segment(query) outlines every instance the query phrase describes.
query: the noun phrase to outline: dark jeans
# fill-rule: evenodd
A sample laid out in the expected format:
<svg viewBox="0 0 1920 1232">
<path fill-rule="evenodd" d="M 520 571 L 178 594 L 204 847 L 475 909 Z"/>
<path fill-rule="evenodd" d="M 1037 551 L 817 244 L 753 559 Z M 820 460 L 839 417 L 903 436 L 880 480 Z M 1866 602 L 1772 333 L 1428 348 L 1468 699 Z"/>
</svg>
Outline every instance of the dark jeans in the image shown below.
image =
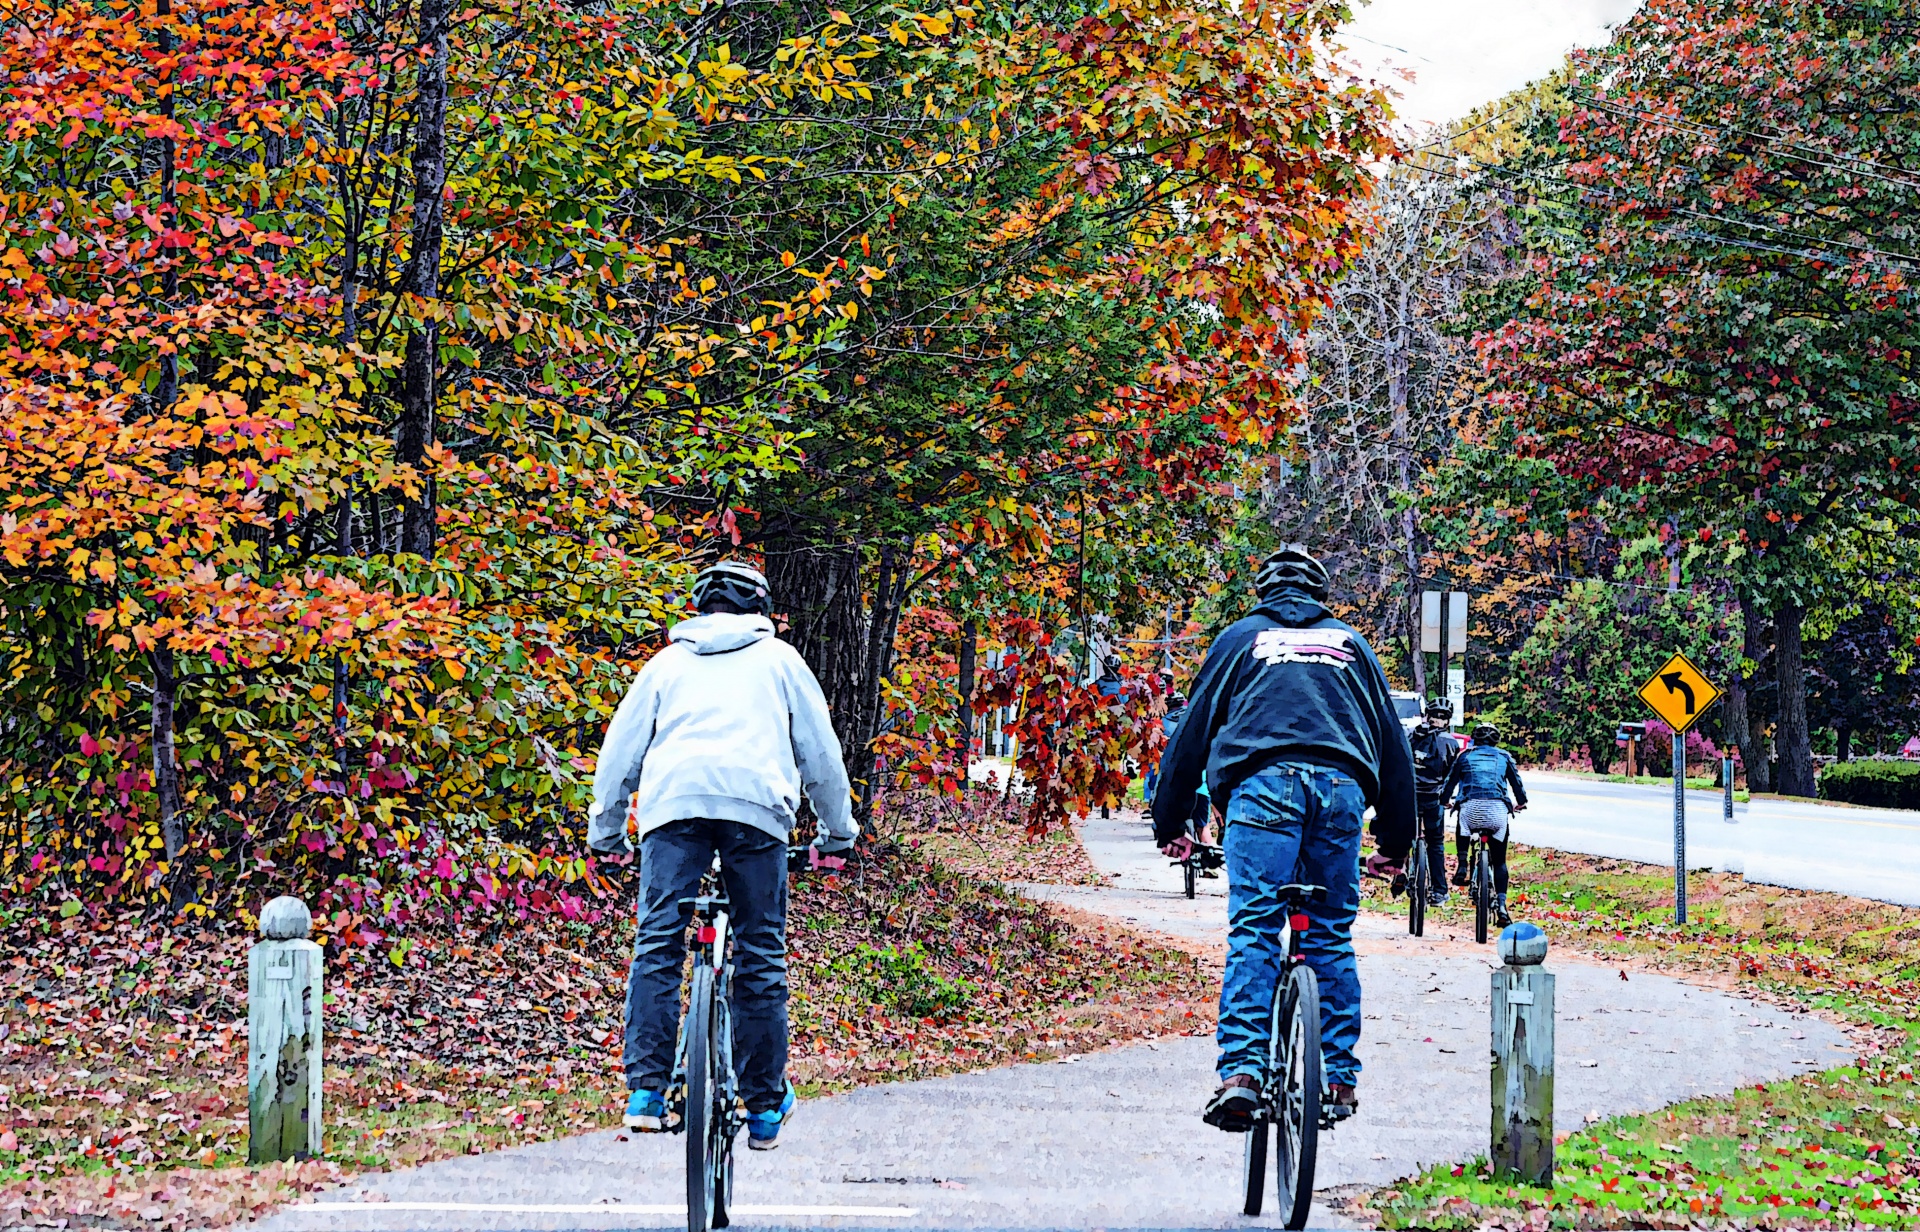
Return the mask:
<svg viewBox="0 0 1920 1232">
<path fill-rule="evenodd" d="M 1269 1036 L 1270 1016 L 1284 953 L 1281 928 L 1286 915 L 1277 887 L 1301 881 L 1326 887 L 1325 901 L 1304 905 L 1312 923 L 1302 939 L 1302 956 L 1319 978 L 1322 1004 L 1322 1048 L 1326 1081 L 1354 1084 L 1361 1065 L 1354 1051 L 1361 1034 L 1361 990 L 1351 932 L 1358 904 L 1358 864 L 1365 799 L 1361 788 L 1349 775 L 1317 765 L 1283 761 L 1267 766 L 1235 788 L 1227 804 L 1224 844 L 1229 883 L 1229 938 L 1217 1030 L 1220 1076 L 1257 1073 Z"/>
<path fill-rule="evenodd" d="M 665 1091 L 671 1075 L 681 1016 L 680 989 L 692 904 L 679 901 L 694 898 L 717 850 L 722 862 L 724 887 L 729 899 L 734 968 L 731 995 L 735 1064 L 741 1093 L 750 1112 L 778 1108 L 784 1093 L 788 1040 L 785 929 L 788 896 L 785 842 L 761 830 L 731 821 L 691 819 L 672 822 L 647 833 L 642 840 L 639 924 L 630 972 L 623 1062 L 629 1090 Z"/>
<path fill-rule="evenodd" d="M 1444 810 L 1438 797 L 1417 799 L 1418 811 L 1422 834 L 1416 841 L 1424 841 L 1427 845 L 1430 888 L 1436 893 L 1446 893 L 1447 872 Z"/>
<path fill-rule="evenodd" d="M 1502 895 L 1507 894 L 1509 877 L 1507 863 L 1508 841 L 1504 839 L 1490 838 L 1488 842 L 1489 852 L 1489 861 L 1493 878 L 1495 893 Z M 1456 836 L 1456 842 L 1459 865 L 1463 876 L 1471 877 L 1472 840 L 1465 836 Z"/>
</svg>

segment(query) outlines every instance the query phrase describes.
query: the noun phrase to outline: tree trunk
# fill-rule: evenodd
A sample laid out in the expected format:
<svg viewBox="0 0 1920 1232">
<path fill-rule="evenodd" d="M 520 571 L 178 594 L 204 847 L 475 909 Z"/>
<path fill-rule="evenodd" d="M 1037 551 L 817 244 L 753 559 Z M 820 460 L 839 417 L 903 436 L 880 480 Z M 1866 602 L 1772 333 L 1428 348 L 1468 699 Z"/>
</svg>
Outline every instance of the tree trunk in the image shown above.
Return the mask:
<svg viewBox="0 0 1920 1232">
<path fill-rule="evenodd" d="M 825 694 L 857 798 L 856 813 L 864 823 L 872 801 L 875 773 L 872 742 L 879 733 L 879 683 L 892 668 L 894 641 L 910 578 L 911 557 L 890 544 L 876 551 L 870 602 L 863 584 L 864 551 L 856 545 L 838 544 L 825 546 L 781 543 L 766 547 L 767 576 L 777 604 L 789 622 L 785 636 L 811 667 Z"/>
<path fill-rule="evenodd" d="M 1416 543 L 1416 525 L 1413 509 L 1403 510 L 1401 517 L 1407 576 L 1406 603 L 1410 673 L 1412 690 L 1421 696 L 1423 706 L 1429 695 L 1425 660 L 1421 645 L 1422 597 L 1419 570 L 1419 556 Z"/>
<path fill-rule="evenodd" d="M 1782 602 L 1775 611 L 1775 652 L 1778 689 L 1778 741 L 1779 761 L 1777 790 L 1784 795 L 1810 797 L 1816 792 L 1807 714 L 1802 633 L 1804 610 L 1798 603 Z"/>
<path fill-rule="evenodd" d="M 175 175 L 176 148 L 173 137 L 161 138 L 159 163 L 161 208 L 159 216 L 167 227 L 176 227 L 175 210 L 177 194 Z M 159 379 L 156 394 L 160 408 L 169 408 L 177 398 L 179 387 L 179 368 L 177 352 L 170 350 L 159 358 Z M 178 255 L 165 256 L 166 268 L 162 278 L 162 294 L 166 311 L 170 314 L 179 307 Z M 161 31 L 160 42 L 162 56 L 171 57 L 175 49 L 175 40 L 171 28 Z M 174 114 L 174 93 L 170 88 L 160 103 L 161 116 L 171 120 Z M 163 19 L 171 17 L 170 0 L 157 0 L 156 15 Z M 172 334 L 170 322 L 165 332 Z"/>
<path fill-rule="evenodd" d="M 1837 745 L 1836 752 L 1836 760 L 1843 762 L 1851 760 L 1852 752 L 1853 729 L 1848 722 L 1843 721 L 1836 728 Z"/>
<path fill-rule="evenodd" d="M 961 626 L 958 650 L 958 724 L 960 732 L 960 753 L 959 764 L 963 788 L 970 767 L 973 730 L 973 713 L 971 705 L 975 684 L 977 645 L 977 625 L 969 618 Z"/>
<path fill-rule="evenodd" d="M 177 859 L 185 844 L 184 823 L 180 815 L 180 787 L 175 755 L 175 723 L 177 684 L 174 655 L 170 648 L 157 645 L 149 654 L 153 670 L 153 689 L 150 722 L 155 790 L 158 800 L 160 826 L 165 854 L 170 864 Z"/>
<path fill-rule="evenodd" d="M 418 67 L 413 165 L 414 188 L 410 259 L 402 289 L 423 300 L 438 300 L 443 237 L 443 194 L 446 178 L 445 141 L 449 0 L 420 0 L 418 42 L 432 52 Z M 401 414 L 396 436 L 396 456 L 400 462 L 422 466 L 436 433 L 438 322 L 429 319 L 408 335 L 402 369 Z M 433 479 L 423 476 L 416 498 L 402 501 L 400 551 L 430 558 L 434 551 L 436 498 Z"/>
<path fill-rule="evenodd" d="M 338 766 L 344 793 L 349 770 L 349 755 L 347 744 L 350 692 L 350 674 L 345 661 L 337 651 L 332 655 L 332 677 L 333 731 Z M 352 491 L 350 487 L 336 509 L 336 550 L 343 558 L 353 554 L 352 522 L 353 511 Z"/>
<path fill-rule="evenodd" d="M 1737 671 L 1730 682 L 1728 705 L 1729 734 L 1739 748 L 1750 791 L 1768 793 L 1771 789 L 1771 769 L 1763 742 L 1756 733 L 1763 726 L 1754 710 L 1755 699 L 1749 687 L 1749 678 Z M 1743 624 L 1743 657 L 1759 665 L 1765 656 L 1763 617 L 1751 596 L 1743 593 L 1739 598 Z"/>
<path fill-rule="evenodd" d="M 1386 366 L 1391 435 L 1395 446 L 1396 484 L 1403 493 L 1412 491 L 1412 436 L 1408 400 L 1408 364 L 1410 348 L 1410 286 L 1402 282 L 1397 305 L 1397 317 L 1387 343 Z M 1421 648 L 1421 603 L 1416 516 L 1411 506 L 1402 511 L 1400 520 L 1407 577 L 1406 599 L 1410 679 L 1413 691 L 1420 695 L 1423 706 L 1429 694 L 1424 654 Z M 1444 688 L 1445 644 L 1443 629 L 1441 663 Z"/>
</svg>

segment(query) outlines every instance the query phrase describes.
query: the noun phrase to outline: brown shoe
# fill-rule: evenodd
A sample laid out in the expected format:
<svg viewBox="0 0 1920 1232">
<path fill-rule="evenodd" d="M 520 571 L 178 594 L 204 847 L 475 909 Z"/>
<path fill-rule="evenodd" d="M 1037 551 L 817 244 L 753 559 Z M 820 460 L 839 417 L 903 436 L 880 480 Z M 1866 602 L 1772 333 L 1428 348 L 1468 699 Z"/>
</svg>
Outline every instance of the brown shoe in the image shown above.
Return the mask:
<svg viewBox="0 0 1920 1232">
<path fill-rule="evenodd" d="M 1330 1083 L 1328 1089 L 1327 1113 L 1335 1121 L 1348 1119 L 1357 1112 L 1358 1105 L 1356 1088 L 1353 1084 L 1339 1083 Z"/>
<path fill-rule="evenodd" d="M 1258 1083 L 1251 1075 L 1236 1074 L 1226 1077 L 1203 1113 L 1203 1120 L 1208 1124 L 1227 1132 L 1247 1132 L 1253 1125 L 1260 1103 Z"/>
</svg>

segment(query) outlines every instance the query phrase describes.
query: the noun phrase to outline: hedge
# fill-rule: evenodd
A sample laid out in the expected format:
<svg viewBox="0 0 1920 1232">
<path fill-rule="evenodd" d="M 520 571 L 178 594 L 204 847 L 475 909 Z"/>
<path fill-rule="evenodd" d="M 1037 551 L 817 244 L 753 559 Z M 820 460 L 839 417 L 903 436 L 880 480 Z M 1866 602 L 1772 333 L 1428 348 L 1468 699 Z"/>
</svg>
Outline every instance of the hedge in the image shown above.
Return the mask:
<svg viewBox="0 0 1920 1232">
<path fill-rule="evenodd" d="M 1862 805 L 1920 810 L 1920 761 L 1880 759 L 1857 759 L 1831 763 L 1822 769 L 1818 778 L 1818 792 L 1821 798 Z"/>
</svg>

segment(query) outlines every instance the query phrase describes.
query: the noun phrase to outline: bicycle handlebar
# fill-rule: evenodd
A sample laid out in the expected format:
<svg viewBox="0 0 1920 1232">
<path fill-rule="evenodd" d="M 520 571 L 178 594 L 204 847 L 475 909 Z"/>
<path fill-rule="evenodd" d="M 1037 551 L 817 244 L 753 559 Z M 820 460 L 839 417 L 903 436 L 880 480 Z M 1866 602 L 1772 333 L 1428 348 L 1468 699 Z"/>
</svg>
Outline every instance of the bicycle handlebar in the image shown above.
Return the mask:
<svg viewBox="0 0 1920 1232">
<path fill-rule="evenodd" d="M 788 872 L 815 871 L 835 871 L 844 869 L 846 862 L 844 856 L 836 854 L 821 854 L 812 844 L 788 846 L 787 853 Z"/>
</svg>

